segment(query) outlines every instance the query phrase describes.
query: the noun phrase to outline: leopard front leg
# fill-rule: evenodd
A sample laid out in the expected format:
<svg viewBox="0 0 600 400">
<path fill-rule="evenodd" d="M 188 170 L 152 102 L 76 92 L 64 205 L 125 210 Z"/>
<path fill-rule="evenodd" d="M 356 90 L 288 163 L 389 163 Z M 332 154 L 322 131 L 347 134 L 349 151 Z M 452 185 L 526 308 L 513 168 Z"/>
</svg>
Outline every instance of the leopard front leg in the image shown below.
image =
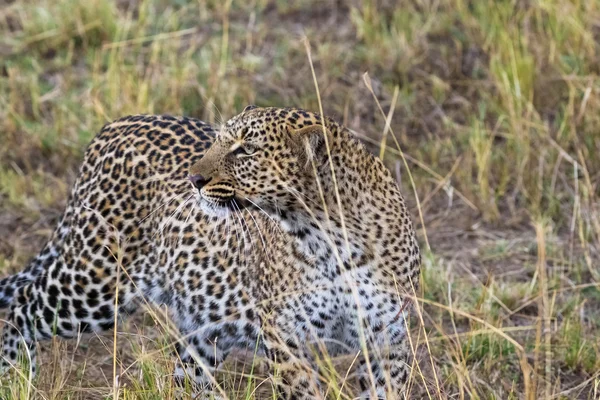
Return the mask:
<svg viewBox="0 0 600 400">
<path fill-rule="evenodd" d="M 409 368 L 410 350 L 405 340 L 388 348 L 378 350 L 370 349 L 368 357 L 368 363 L 366 357 L 362 358 L 359 362 L 357 370 L 359 377 L 359 383 L 362 391 L 359 398 L 364 399 L 401 399 L 404 392 L 409 372 Z"/>
<path fill-rule="evenodd" d="M 202 398 L 218 398 L 225 397 L 223 392 L 219 386 L 215 374 L 222 363 L 232 351 L 238 351 L 253 352 L 260 357 L 259 325 L 257 321 L 242 318 L 236 319 L 231 316 L 229 321 L 223 322 L 219 321 L 207 322 L 209 315 L 205 315 L 201 312 L 186 321 L 205 321 L 205 323 L 193 330 L 189 325 L 180 327 L 181 337 L 176 346 L 176 360 L 175 375 L 177 382 L 184 386 L 188 383 L 192 384 L 194 392 Z M 180 315 L 178 321 L 185 321 Z"/>
<path fill-rule="evenodd" d="M 304 400 L 323 398 L 320 394 L 318 377 L 313 365 L 307 361 L 309 355 L 301 349 L 304 343 L 300 343 L 296 338 L 286 335 L 282 337 L 281 333 L 264 333 L 264 343 L 267 355 L 271 361 L 272 373 L 277 392 L 278 399 L 306 399 Z"/>
<path fill-rule="evenodd" d="M 176 356 L 174 376 L 177 383 L 184 388 L 190 382 L 193 391 L 198 399 L 220 399 L 219 390 L 216 386 L 214 374 L 216 369 L 223 360 L 227 357 L 228 351 L 217 345 L 216 341 L 208 336 L 205 332 L 195 332 L 185 335 L 176 345 Z"/>
<path fill-rule="evenodd" d="M 404 393 L 409 374 L 411 353 L 408 341 L 405 322 L 396 314 L 379 319 L 373 318 L 363 319 L 361 334 L 354 327 L 347 331 L 350 343 L 357 351 L 361 351 L 363 355 L 359 361 L 356 373 L 359 379 L 359 384 L 362 392 L 358 398 L 365 399 L 401 399 Z M 361 344 L 361 336 L 366 343 L 366 352 L 364 352 L 365 346 Z"/>
<path fill-rule="evenodd" d="M 263 320 L 263 342 L 266 353 L 271 363 L 271 372 L 277 391 L 277 399 L 323 399 L 313 352 L 309 347 L 309 343 L 314 341 L 323 336 L 320 332 L 315 332 L 307 323 L 299 323 L 295 316 L 306 314 L 298 304 L 290 303 L 273 308 L 277 312 L 270 312 Z"/>
</svg>

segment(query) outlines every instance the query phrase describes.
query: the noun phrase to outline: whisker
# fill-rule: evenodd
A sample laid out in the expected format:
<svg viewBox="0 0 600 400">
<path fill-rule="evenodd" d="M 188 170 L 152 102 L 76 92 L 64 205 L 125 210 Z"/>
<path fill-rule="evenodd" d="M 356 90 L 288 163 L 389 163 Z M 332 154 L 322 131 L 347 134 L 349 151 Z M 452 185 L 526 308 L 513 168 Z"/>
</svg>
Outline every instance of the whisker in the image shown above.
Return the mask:
<svg viewBox="0 0 600 400">
<path fill-rule="evenodd" d="M 184 222 L 183 227 L 179 234 L 178 247 L 181 243 L 181 241 L 185 233 L 185 229 L 189 220 L 190 216 L 191 216 L 195 209 L 196 205 L 195 203 L 192 203 L 192 205 Z"/>
<path fill-rule="evenodd" d="M 244 239 L 244 248 L 246 251 L 247 238 L 246 240 L 244 225 L 240 219 L 241 211 L 234 198 L 232 201 L 233 206 L 238 210 L 234 210 L 234 214 L 235 214 L 240 224 L 242 231 L 242 235 Z M 252 239 L 252 238 L 249 231 L 250 241 L 251 243 Z"/>
<path fill-rule="evenodd" d="M 235 208 L 234 212 L 235 212 L 237 216 L 241 215 L 241 209 L 240 207 L 235 200 L 234 198 L 232 201 L 232 203 Z M 242 231 L 245 232 L 245 230 Z M 239 221 L 239 216 L 238 219 Z M 241 219 L 240 222 L 241 224 Z M 246 228 L 247 230 L 247 225 Z M 242 225 L 243 227 L 243 224 Z"/>
<path fill-rule="evenodd" d="M 162 225 L 159 229 L 152 237 L 153 240 L 155 236 L 160 233 L 162 235 L 164 229 L 170 222 L 176 214 L 180 213 L 188 202 L 188 201 L 194 197 L 193 193 L 192 195 L 187 198 L 184 202 L 180 204 L 170 216 Z"/>
<path fill-rule="evenodd" d="M 225 122 L 225 120 L 222 115 L 221 112 L 213 101 L 209 99 L 206 95 L 202 94 L 201 95 L 204 100 L 204 101 L 209 104 L 202 107 L 212 113 L 214 118 L 217 125 L 222 126 Z M 212 106 L 217 112 L 218 116 L 213 111 L 208 109 L 208 105 Z"/>
<path fill-rule="evenodd" d="M 277 215 L 281 216 L 281 211 L 278 204 L 277 200 L 275 200 L 274 203 L 275 203 L 275 207 Z"/>
<path fill-rule="evenodd" d="M 241 244 L 241 242 L 238 229 L 236 222 L 236 219 L 233 219 L 233 224 L 235 231 L 237 239 L 237 243 L 238 251 Z M 237 219 L 237 215 L 235 214 L 235 210 L 233 210 L 234 214 L 234 215 Z M 239 223 L 239 220 L 238 221 Z"/>
<path fill-rule="evenodd" d="M 280 227 L 278 222 L 270 215 L 263 209 L 257 204 L 248 198 L 244 196 L 244 199 L 249 202 L 256 207 L 273 222 L 278 230 L 283 234 L 283 232 Z"/>
<path fill-rule="evenodd" d="M 231 236 L 231 228 L 229 224 L 229 215 L 227 215 L 226 218 L 226 227 L 227 231 L 226 242 L 226 248 L 229 248 L 229 243 Z"/>
<path fill-rule="evenodd" d="M 248 255 L 247 254 L 246 241 L 244 229 L 240 219 L 239 218 L 237 210 L 233 210 L 234 214 L 238 220 L 239 223 L 242 230 L 242 235 L 244 239 L 243 245 L 244 249 L 244 256 Z M 238 245 L 237 247 L 239 260 L 242 262 L 242 252 L 241 248 L 242 244 L 239 239 L 239 235 L 238 237 Z M 247 265 L 245 256 L 243 259 L 244 264 Z M 237 224 L 236 226 L 236 232 L 237 230 Z"/>
<path fill-rule="evenodd" d="M 137 224 L 139 225 L 155 213 L 161 208 L 166 206 L 173 202 L 173 201 L 186 195 L 190 192 L 190 191 L 179 194 L 175 194 L 174 196 L 162 203 L 151 211 L 151 212 L 140 220 L 139 220 Z"/>
<path fill-rule="evenodd" d="M 251 213 L 249 213 L 255 225 L 262 243 L 264 252 L 268 260 L 269 255 L 266 249 L 266 245 L 263 234 L 262 233 L 254 217 Z"/>
<path fill-rule="evenodd" d="M 222 125 L 225 123 L 225 120 L 218 106 L 213 102 L 212 101 L 213 106 L 217 112 L 218 113 L 218 117 L 217 124 L 221 126 Z"/>
</svg>

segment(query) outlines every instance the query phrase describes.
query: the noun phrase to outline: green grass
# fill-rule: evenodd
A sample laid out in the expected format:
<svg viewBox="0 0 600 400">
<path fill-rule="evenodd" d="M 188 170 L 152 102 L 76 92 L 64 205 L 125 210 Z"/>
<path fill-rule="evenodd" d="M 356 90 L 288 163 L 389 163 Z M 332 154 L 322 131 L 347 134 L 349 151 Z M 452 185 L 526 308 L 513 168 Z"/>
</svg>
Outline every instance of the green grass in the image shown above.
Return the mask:
<svg viewBox="0 0 600 400">
<path fill-rule="evenodd" d="M 395 103 L 384 158 L 392 172 L 398 169 L 424 249 L 426 232 L 431 249 L 425 249 L 419 316 L 413 322 L 412 339 L 419 347 L 410 389 L 414 398 L 597 398 L 600 394 L 600 293 L 598 289 L 600 249 L 600 26 L 600 3 L 594 1 L 544 0 L 525 2 L 487 0 L 298 2 L 252 0 L 244 2 L 192 1 L 16 0 L 0 7 L 0 267 L 6 272 L 16 270 L 37 251 L 60 215 L 86 145 L 104 123 L 130 113 L 184 114 L 217 123 L 239 112 L 247 104 L 319 108 L 301 33 L 309 38 L 325 112 L 361 134 L 378 155 L 386 120 L 377 107 L 378 100 L 386 114 Z M 172 367 L 165 346 L 173 340 L 166 329 L 151 320 L 141 325 L 127 324 L 114 354 L 111 334 L 73 349 L 72 344 L 47 346 L 41 361 L 60 368 L 43 368 L 32 397 L 57 399 L 110 398 L 114 393 L 112 371 L 115 359 L 123 374 L 118 392 L 121 399 L 175 398 L 169 372 Z M 271 383 L 230 373 L 223 381 L 224 390 L 238 398 L 253 398 L 256 385 L 268 392 Z M 0 389 L 16 399 L 26 396 L 26 381 L 19 380 Z M 401 145 L 415 182 L 418 204 L 394 140 Z M 371 78 L 375 100 L 362 80 L 366 70 Z"/>
</svg>

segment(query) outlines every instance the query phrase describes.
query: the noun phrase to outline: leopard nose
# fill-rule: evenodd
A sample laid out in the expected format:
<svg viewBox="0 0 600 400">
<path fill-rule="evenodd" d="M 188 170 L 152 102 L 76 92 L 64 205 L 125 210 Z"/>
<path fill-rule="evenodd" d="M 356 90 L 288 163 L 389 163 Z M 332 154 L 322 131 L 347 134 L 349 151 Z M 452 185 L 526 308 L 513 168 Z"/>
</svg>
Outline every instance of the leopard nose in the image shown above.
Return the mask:
<svg viewBox="0 0 600 400">
<path fill-rule="evenodd" d="M 210 182 L 211 178 L 206 178 L 200 175 L 189 175 L 188 178 L 190 181 L 196 188 L 201 189 L 209 182 Z"/>
</svg>

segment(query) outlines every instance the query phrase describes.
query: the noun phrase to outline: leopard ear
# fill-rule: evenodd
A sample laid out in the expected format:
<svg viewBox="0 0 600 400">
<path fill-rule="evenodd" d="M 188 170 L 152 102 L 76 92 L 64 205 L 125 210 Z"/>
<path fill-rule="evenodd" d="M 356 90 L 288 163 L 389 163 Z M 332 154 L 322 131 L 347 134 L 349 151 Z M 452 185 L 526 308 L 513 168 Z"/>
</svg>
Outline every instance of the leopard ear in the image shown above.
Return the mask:
<svg viewBox="0 0 600 400">
<path fill-rule="evenodd" d="M 290 133 L 293 151 L 295 152 L 299 159 L 300 164 L 307 168 L 312 161 L 314 161 L 318 167 L 326 161 L 327 153 L 327 148 L 325 140 L 326 136 L 330 147 L 332 143 L 332 136 L 329 130 L 321 125 L 317 125 L 315 124 L 291 131 Z"/>
<path fill-rule="evenodd" d="M 258 108 L 256 105 L 248 105 L 244 108 L 243 112 L 245 112 Z"/>
</svg>

